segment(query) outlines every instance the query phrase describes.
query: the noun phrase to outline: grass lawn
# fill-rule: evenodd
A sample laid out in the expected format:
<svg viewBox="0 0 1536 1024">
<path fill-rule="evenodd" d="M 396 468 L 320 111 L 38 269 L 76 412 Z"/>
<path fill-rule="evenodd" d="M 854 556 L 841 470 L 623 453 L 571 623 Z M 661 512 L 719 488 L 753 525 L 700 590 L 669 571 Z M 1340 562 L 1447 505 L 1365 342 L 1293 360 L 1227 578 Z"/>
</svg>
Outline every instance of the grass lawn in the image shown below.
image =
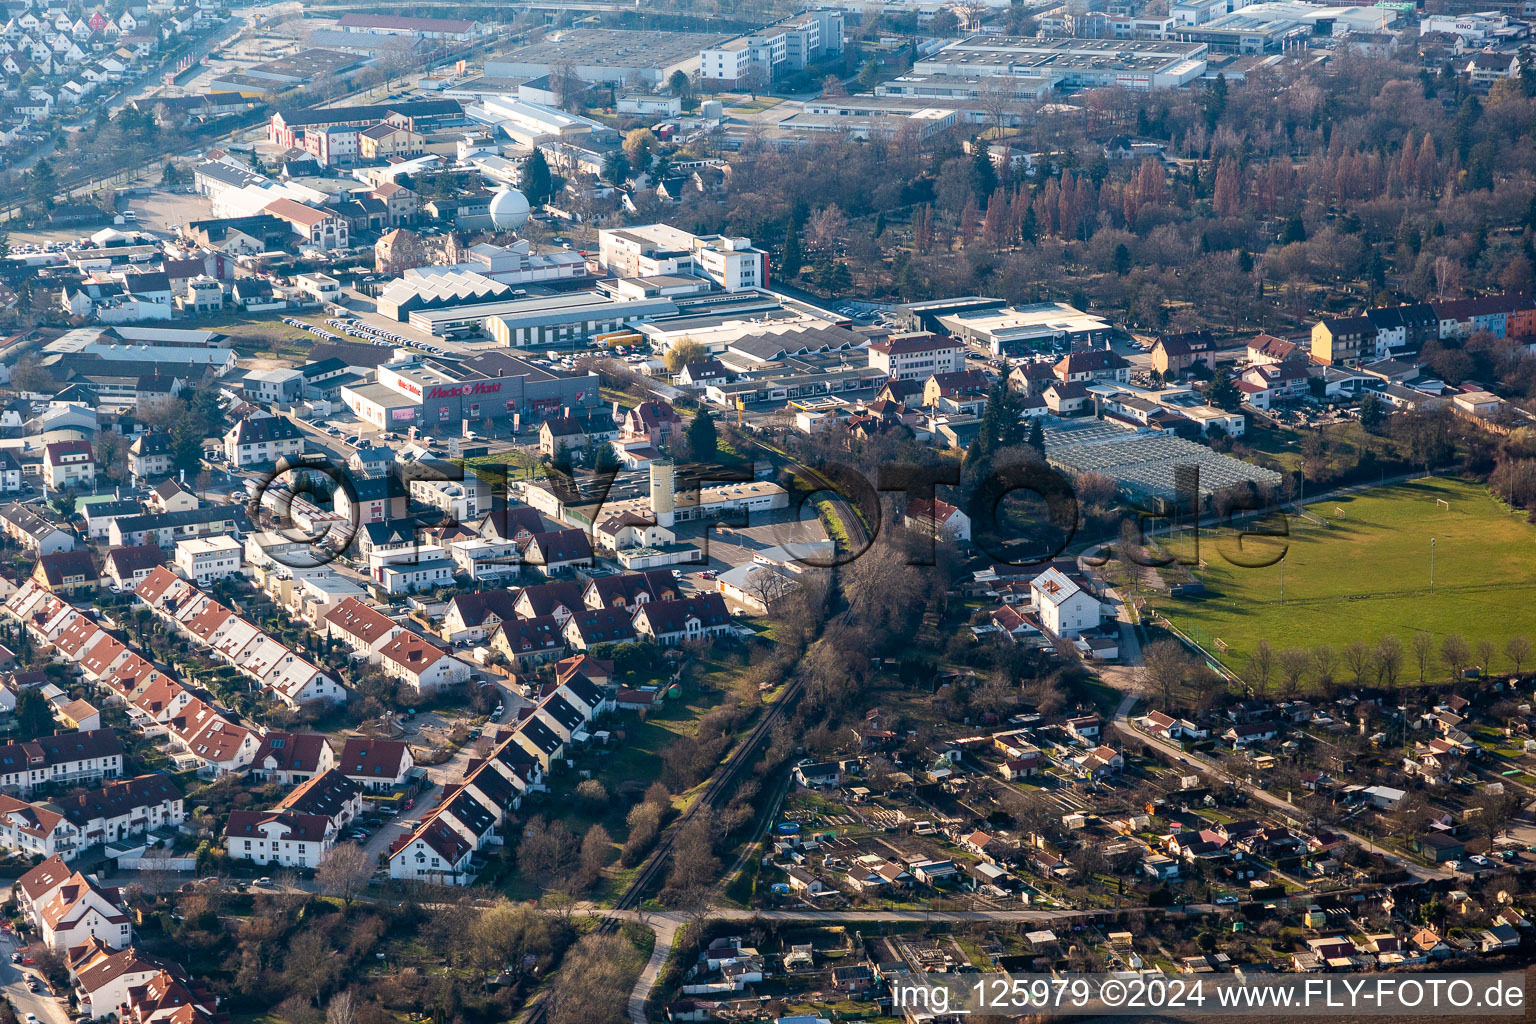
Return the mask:
<svg viewBox="0 0 1536 1024">
<path fill-rule="evenodd" d="M 659 711 L 653 709 L 643 721 L 625 720 L 622 725 L 626 735 L 623 745 L 612 752 L 595 776 L 614 783 L 624 780 L 653 780 L 661 774 L 661 752 L 678 738 L 694 735 L 699 718 L 719 704 L 719 694 L 707 693 L 677 700 L 668 700 Z"/>
<path fill-rule="evenodd" d="M 214 316 L 202 316 L 178 322 L 177 326 L 189 329 L 206 329 L 229 335 L 233 340 L 236 351 L 241 355 L 300 356 L 321 340 L 318 336 L 283 322 L 282 316 L 299 316 L 296 312 L 275 311 L 267 313 L 225 313 Z M 300 318 L 323 327 L 324 315 L 307 315 Z"/>
<path fill-rule="evenodd" d="M 1405 650 L 1399 682 L 1417 681 L 1411 643 L 1415 631 L 1428 631 L 1437 642 L 1452 632 L 1463 634 L 1475 652 L 1479 639 L 1492 639 L 1501 653 L 1506 639 L 1517 634 L 1536 635 L 1536 530 L 1477 484 L 1440 477 L 1371 490 L 1306 507 L 1332 524 L 1326 528 L 1296 517 L 1290 518 L 1283 565 L 1249 568 L 1234 565 L 1209 541 L 1201 548 L 1207 566 L 1193 571 L 1208 589 L 1202 597 L 1175 600 L 1157 592 L 1150 599 L 1171 622 L 1217 654 L 1216 638 L 1228 645 L 1218 656 L 1238 675 L 1245 673 L 1247 657 L 1261 637 L 1278 650 L 1329 643 L 1339 650 L 1357 638 L 1373 644 L 1383 635 L 1396 634 Z M 1242 558 L 1257 562 L 1280 552 L 1281 539 L 1251 539 L 1244 543 Z M 1435 658 L 1426 678 L 1445 681 L 1450 672 Z M 1490 668 L 1495 672 L 1512 669 L 1500 652 Z M 1434 538 L 1434 593 L 1430 592 L 1430 547 Z M 1224 542 L 1222 550 L 1231 554 L 1236 546 Z"/>
<path fill-rule="evenodd" d="M 465 469 L 484 478 L 493 485 L 510 481 L 535 478 L 541 473 L 541 466 L 537 459 L 520 450 L 511 449 L 486 456 L 474 456 L 462 459 Z M 500 470 L 505 467 L 504 477 Z"/>
<path fill-rule="evenodd" d="M 647 783 L 661 775 L 661 753 L 678 738 L 695 735 L 699 720 L 725 698 L 714 687 L 691 684 L 684 686 L 684 697 L 667 700 L 643 719 L 629 713 L 609 728 L 624 731 L 623 743 L 609 748 L 595 747 L 577 763 L 607 787 L 612 799 L 597 807 L 576 798 L 573 790 L 580 780 L 577 775 L 563 775 L 552 782 L 552 793 L 526 806 L 526 813 L 540 815 L 549 821 L 563 821 L 579 839 L 593 824 L 602 824 L 618 848 L 628 836 L 627 815 L 633 802 L 616 797 L 621 784 L 638 780 Z M 490 882 L 500 892 L 514 899 L 538 898 L 548 887 L 539 880 L 525 877 L 515 865 Z M 587 898 L 606 904 L 628 887 L 635 870 L 619 868 L 614 862 Z M 705 783 L 701 783 L 694 791 L 674 797 L 674 805 L 682 809 Z"/>
<path fill-rule="evenodd" d="M 758 112 L 778 105 L 783 102 L 783 98 L 771 96 L 760 96 L 756 99 L 744 98 L 733 102 L 725 108 L 727 113 L 749 113 Z"/>
</svg>

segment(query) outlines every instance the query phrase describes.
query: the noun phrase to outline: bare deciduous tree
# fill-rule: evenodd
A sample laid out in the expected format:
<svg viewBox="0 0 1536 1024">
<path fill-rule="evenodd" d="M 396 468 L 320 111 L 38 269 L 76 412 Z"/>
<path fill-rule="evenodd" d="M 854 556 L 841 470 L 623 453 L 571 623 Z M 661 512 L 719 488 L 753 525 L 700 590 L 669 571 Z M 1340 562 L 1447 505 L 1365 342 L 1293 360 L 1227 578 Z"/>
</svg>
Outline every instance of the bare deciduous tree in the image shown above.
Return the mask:
<svg viewBox="0 0 1536 1024">
<path fill-rule="evenodd" d="M 1476 646 L 1480 671 L 1485 676 L 1491 673 L 1496 650 L 1495 642 L 1491 638 L 1485 637 L 1479 640 Z"/>
<path fill-rule="evenodd" d="M 356 1006 L 352 990 L 347 989 L 332 997 L 327 1006 L 325 1018 L 326 1024 L 356 1024 L 357 1020 Z"/>
<path fill-rule="evenodd" d="M 1312 658 L 1306 651 L 1298 648 L 1288 648 L 1278 652 L 1277 661 L 1282 679 L 1285 694 L 1288 698 L 1295 696 L 1299 689 L 1301 681 L 1312 664 Z"/>
<path fill-rule="evenodd" d="M 1326 689 L 1332 685 L 1338 661 L 1338 653 L 1330 644 L 1320 644 L 1312 649 L 1311 655 L 1319 687 Z"/>
<path fill-rule="evenodd" d="M 1165 714 L 1172 710 L 1174 691 L 1184 680 L 1192 668 L 1192 661 L 1181 644 L 1172 640 L 1159 640 L 1149 645 L 1143 652 L 1143 673 L 1148 683 L 1156 688 L 1162 696 Z"/>
<path fill-rule="evenodd" d="M 1267 691 L 1274 666 L 1274 653 L 1269 641 L 1260 638 L 1247 661 L 1249 681 L 1258 696 L 1262 696 Z"/>
<path fill-rule="evenodd" d="M 1453 681 L 1460 682 L 1471 657 L 1471 649 L 1464 637 L 1459 633 L 1452 633 L 1442 639 L 1440 652 L 1441 660 L 1451 672 Z"/>
<path fill-rule="evenodd" d="M 517 849 L 518 860 L 523 872 L 531 877 L 553 879 L 561 877 L 570 863 L 575 847 L 575 837 L 567 825 L 560 820 L 548 825 L 541 816 L 534 816 L 525 824 L 522 838 Z"/>
<path fill-rule="evenodd" d="M 594 1021 L 614 1021 L 624 1019 L 626 1005 L 633 978 L 639 967 L 637 952 L 631 943 L 621 934 L 592 933 L 585 936 L 567 953 L 556 976 L 548 998 L 550 1024 L 587 1024 Z"/>
<path fill-rule="evenodd" d="M 1414 657 L 1418 670 L 1418 679 L 1420 683 L 1424 682 L 1434 651 L 1434 638 L 1426 631 L 1416 631 L 1411 642 Z"/>
<path fill-rule="evenodd" d="M 613 841 L 607 830 L 600 824 L 593 824 L 583 837 L 579 861 L 582 872 L 594 877 L 606 867 L 612 851 Z"/>
<path fill-rule="evenodd" d="M 345 907 L 349 907 L 358 894 L 366 887 L 373 873 L 373 865 L 365 849 L 360 845 L 349 842 L 339 842 L 327 853 L 316 871 L 315 878 L 324 894 L 342 898 Z"/>
<path fill-rule="evenodd" d="M 1517 675 L 1521 672 L 1523 663 L 1531 656 L 1531 643 L 1528 637 L 1521 635 L 1514 635 L 1506 643 L 1504 650 L 1505 655 L 1513 663 L 1514 671 Z"/>
<path fill-rule="evenodd" d="M 1378 679 L 1390 689 L 1396 688 L 1403 655 L 1401 642 L 1395 635 L 1389 634 L 1380 638 L 1377 645 L 1376 656 Z"/>
<path fill-rule="evenodd" d="M 1357 685 L 1361 684 L 1365 676 L 1372 667 L 1373 657 L 1373 652 L 1370 646 L 1365 641 L 1357 639 L 1346 645 L 1343 650 L 1343 661 L 1351 672 Z"/>
</svg>

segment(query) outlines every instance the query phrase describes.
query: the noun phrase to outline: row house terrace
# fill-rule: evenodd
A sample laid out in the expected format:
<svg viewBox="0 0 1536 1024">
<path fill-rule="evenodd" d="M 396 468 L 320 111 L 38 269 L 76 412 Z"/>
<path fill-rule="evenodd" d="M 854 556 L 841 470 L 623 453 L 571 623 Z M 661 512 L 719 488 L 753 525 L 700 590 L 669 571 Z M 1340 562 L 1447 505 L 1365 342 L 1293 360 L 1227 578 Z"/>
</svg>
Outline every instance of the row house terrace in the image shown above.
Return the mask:
<svg viewBox="0 0 1536 1024">
<path fill-rule="evenodd" d="M 105 783 L 101 788 L 77 792 L 51 802 L 78 831 L 84 847 L 116 842 L 129 836 L 181 825 L 185 820 L 184 793 L 171 775 L 157 772 Z"/>
<path fill-rule="evenodd" d="M 119 739 L 111 729 L 99 729 L 86 732 L 56 734 L 29 741 L 0 746 L 0 790 L 25 796 L 48 787 L 69 787 L 118 777 L 122 774 L 125 752 Z"/>
<path fill-rule="evenodd" d="M 135 590 L 135 595 L 164 621 L 201 643 L 209 652 L 240 670 L 294 709 L 315 701 L 346 702 L 346 691 L 337 680 L 163 566 L 155 568 Z"/>
<path fill-rule="evenodd" d="M 494 634 L 500 625 L 514 621 L 552 618 L 562 631 L 572 617 L 581 613 L 605 611 L 621 613 L 627 621 L 647 602 L 678 600 L 682 595 L 668 570 L 649 570 L 594 579 L 584 583 L 568 580 L 557 580 L 516 590 L 490 590 L 454 596 L 444 614 L 441 637 L 453 643 L 481 641 Z"/>
<path fill-rule="evenodd" d="M 126 705 L 131 722 L 148 738 L 162 737 L 203 775 L 215 777 L 245 770 L 254 756 L 258 740 L 254 733 L 229 721 L 206 701 L 158 669 L 79 611 L 67 618 L 23 586 L 5 606 L 6 612 L 16 617 L 31 612 L 28 628 L 65 660 L 75 663 L 83 676 L 107 695 L 108 700 Z M 116 777 L 122 770 L 121 746 L 110 730 L 99 730 L 111 736 L 116 761 L 67 765 L 51 775 L 70 782 Z M 144 582 L 169 593 L 171 583 L 185 583 L 163 567 Z M 0 788 L 6 784 L 0 772 Z"/>
<path fill-rule="evenodd" d="M 614 707 L 604 692 L 582 676 L 573 674 L 560 683 L 511 728 L 497 731 L 489 756 L 469 762 L 461 782 L 446 787 L 439 802 L 414 831 L 396 841 L 389 853 L 390 878 L 454 885 L 469 885 L 475 878 L 475 854 L 485 846 L 502 842 L 498 831 L 520 805 L 523 793 L 544 790 L 544 775 L 564 752 L 567 744 L 587 739 L 587 727 L 601 714 Z"/>
<path fill-rule="evenodd" d="M 404 628 L 374 607 L 354 597 L 341 602 L 323 618 L 323 627 L 327 635 L 339 640 L 352 649 L 354 658 L 379 666 L 385 676 L 408 686 L 419 695 L 468 681 L 472 673 L 470 666 L 433 643 Z"/>
<path fill-rule="evenodd" d="M 135 833 L 140 833 L 166 825 L 179 825 L 184 819 L 182 792 L 169 775 L 158 773 L 107 783 L 99 789 L 80 791 L 47 803 L 31 803 L 0 794 L 0 847 L 14 854 L 72 860 L 84 850 Z"/>
</svg>

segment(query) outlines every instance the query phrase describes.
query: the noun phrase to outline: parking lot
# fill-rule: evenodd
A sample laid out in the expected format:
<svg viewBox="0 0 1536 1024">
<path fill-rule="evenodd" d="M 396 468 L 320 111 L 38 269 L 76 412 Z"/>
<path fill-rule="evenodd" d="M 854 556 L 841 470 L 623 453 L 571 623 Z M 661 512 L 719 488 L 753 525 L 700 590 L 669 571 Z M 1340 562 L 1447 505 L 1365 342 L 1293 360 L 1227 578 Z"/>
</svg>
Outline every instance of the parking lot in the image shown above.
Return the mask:
<svg viewBox="0 0 1536 1024">
<path fill-rule="evenodd" d="M 325 328 L 295 317 L 283 317 L 284 323 L 307 331 L 323 340 L 332 341 L 344 341 L 344 336 L 382 348 L 405 347 L 436 355 L 448 354 L 443 348 L 351 316 L 341 316 L 324 319 Z"/>
</svg>

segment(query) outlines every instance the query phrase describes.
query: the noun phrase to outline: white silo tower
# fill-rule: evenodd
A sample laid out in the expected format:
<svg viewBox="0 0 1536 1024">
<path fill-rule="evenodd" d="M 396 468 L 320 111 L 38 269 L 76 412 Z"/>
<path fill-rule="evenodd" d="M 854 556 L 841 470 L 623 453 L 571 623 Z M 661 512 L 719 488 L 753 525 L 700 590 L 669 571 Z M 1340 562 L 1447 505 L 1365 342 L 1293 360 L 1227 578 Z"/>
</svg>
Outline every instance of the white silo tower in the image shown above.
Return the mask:
<svg viewBox="0 0 1536 1024">
<path fill-rule="evenodd" d="M 674 525 L 675 515 L 675 465 L 670 459 L 655 459 L 650 464 L 650 501 L 652 513 L 659 525 L 670 528 Z"/>
</svg>

